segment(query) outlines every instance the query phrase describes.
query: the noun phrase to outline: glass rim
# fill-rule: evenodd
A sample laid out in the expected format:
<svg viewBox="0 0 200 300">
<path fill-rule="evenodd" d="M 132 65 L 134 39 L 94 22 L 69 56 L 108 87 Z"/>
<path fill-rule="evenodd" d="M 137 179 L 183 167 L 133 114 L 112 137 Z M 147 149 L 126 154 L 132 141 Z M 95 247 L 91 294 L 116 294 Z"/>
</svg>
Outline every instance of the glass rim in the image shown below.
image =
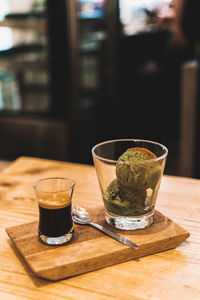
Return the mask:
<svg viewBox="0 0 200 300">
<path fill-rule="evenodd" d="M 60 177 L 47 177 L 40 179 L 36 181 L 33 183 L 33 187 L 35 190 L 39 190 L 43 192 L 44 193 L 49 193 L 49 191 L 45 191 L 44 189 L 38 189 L 37 186 L 38 183 L 49 180 L 56 180 L 60 179 L 64 181 L 71 182 L 72 184 L 73 185 L 69 188 L 73 189 L 75 186 L 75 182 L 74 180 L 70 178 Z M 64 190 L 63 189 L 59 191 L 56 192 L 60 192 Z"/>
<path fill-rule="evenodd" d="M 141 139 L 136 139 L 127 138 L 123 139 L 117 139 L 109 140 L 102 142 L 99 143 L 94 146 L 93 146 L 91 151 L 93 156 L 97 158 L 102 161 L 110 163 L 114 163 L 113 164 L 117 162 L 117 160 L 113 160 L 111 159 L 105 158 L 96 154 L 95 152 L 96 148 L 105 144 L 107 144 L 115 142 L 121 142 L 125 141 L 136 142 L 145 142 L 147 143 L 156 145 L 161 147 L 165 152 L 165 153 L 160 156 L 156 157 L 157 158 L 148 159 L 148 161 L 158 161 L 164 159 L 168 154 L 168 148 L 162 144 L 160 143 L 149 140 Z"/>
</svg>

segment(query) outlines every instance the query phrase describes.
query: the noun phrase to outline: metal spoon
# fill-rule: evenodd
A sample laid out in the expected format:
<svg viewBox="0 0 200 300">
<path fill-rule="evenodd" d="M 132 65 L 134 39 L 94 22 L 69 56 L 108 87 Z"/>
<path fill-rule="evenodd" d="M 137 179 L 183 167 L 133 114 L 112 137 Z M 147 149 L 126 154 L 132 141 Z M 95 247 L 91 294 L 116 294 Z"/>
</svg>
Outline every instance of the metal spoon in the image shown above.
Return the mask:
<svg viewBox="0 0 200 300">
<path fill-rule="evenodd" d="M 131 241 L 124 237 L 114 233 L 98 224 L 91 221 L 89 213 L 83 208 L 77 205 L 73 205 L 72 214 L 73 221 L 78 224 L 85 225 L 89 225 L 101 231 L 107 235 L 120 242 L 126 245 L 136 249 L 138 248 L 138 245 L 137 245 Z"/>
</svg>

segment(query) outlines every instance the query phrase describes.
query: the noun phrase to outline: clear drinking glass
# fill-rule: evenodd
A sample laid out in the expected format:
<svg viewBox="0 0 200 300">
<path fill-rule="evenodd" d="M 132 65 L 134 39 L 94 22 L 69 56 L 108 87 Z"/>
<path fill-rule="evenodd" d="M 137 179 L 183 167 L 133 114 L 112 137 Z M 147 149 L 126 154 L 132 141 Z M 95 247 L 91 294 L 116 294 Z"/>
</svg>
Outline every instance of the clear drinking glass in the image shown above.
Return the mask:
<svg viewBox="0 0 200 300">
<path fill-rule="evenodd" d="M 105 209 L 105 218 L 108 224 L 112 225 L 118 229 L 129 230 L 144 228 L 152 224 L 154 211 L 160 185 L 161 182 L 168 153 L 168 149 L 163 145 L 152 141 L 136 139 L 120 139 L 102 142 L 92 148 L 92 154 L 95 167 L 101 191 Z M 131 160 L 126 151 L 131 148 L 138 149 L 148 155 L 151 157 L 147 159 L 141 159 Z"/>
<path fill-rule="evenodd" d="M 38 181 L 33 184 L 34 189 L 37 197 L 39 209 L 39 223 L 38 230 L 39 238 L 45 243 L 51 245 L 57 245 L 65 243 L 71 240 L 73 236 L 74 228 L 72 217 L 71 208 L 72 200 L 72 196 L 75 185 L 75 181 L 65 178 L 54 177 L 50 178 L 45 178 Z"/>
</svg>

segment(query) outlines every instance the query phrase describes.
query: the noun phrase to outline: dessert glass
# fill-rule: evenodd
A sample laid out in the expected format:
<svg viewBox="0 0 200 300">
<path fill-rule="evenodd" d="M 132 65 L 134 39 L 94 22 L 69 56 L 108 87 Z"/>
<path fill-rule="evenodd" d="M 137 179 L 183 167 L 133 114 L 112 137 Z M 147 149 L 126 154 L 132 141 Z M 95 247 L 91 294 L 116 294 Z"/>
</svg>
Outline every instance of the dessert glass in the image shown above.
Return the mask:
<svg viewBox="0 0 200 300">
<path fill-rule="evenodd" d="M 126 230 L 132 230 L 147 227 L 153 223 L 153 216 L 160 185 L 162 178 L 168 153 L 168 149 L 163 145 L 152 141 L 137 139 L 119 139 L 102 142 L 96 145 L 92 149 L 92 155 L 103 199 L 105 211 L 105 218 L 107 223 L 119 229 Z M 142 160 L 133 161 L 124 159 L 122 155 L 129 149 L 134 147 L 141 148 L 154 154 L 153 158 Z"/>
</svg>

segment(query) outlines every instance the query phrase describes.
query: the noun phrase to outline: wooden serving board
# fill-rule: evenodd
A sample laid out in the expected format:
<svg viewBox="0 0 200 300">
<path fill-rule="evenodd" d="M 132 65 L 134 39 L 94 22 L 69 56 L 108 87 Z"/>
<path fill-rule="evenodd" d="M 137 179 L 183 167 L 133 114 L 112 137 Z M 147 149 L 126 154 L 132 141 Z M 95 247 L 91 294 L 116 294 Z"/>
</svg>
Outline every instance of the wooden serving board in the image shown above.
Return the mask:
<svg viewBox="0 0 200 300">
<path fill-rule="evenodd" d="M 75 225 L 75 233 L 71 242 L 61 246 L 48 246 L 39 241 L 37 232 L 38 226 L 38 222 L 33 222 L 12 227 L 6 229 L 7 234 L 13 242 L 16 248 L 31 270 L 38 276 L 46 279 L 57 280 L 99 269 L 127 261 L 177 247 L 181 243 L 190 236 L 188 232 L 158 211 L 155 211 L 154 222 L 149 228 L 130 231 L 124 231 L 118 230 L 105 223 L 103 208 L 101 207 L 94 212 L 90 211 L 93 216 L 93 220 L 121 235 L 125 236 L 139 245 L 138 249 L 131 248 L 120 243 L 87 225 Z"/>
</svg>

